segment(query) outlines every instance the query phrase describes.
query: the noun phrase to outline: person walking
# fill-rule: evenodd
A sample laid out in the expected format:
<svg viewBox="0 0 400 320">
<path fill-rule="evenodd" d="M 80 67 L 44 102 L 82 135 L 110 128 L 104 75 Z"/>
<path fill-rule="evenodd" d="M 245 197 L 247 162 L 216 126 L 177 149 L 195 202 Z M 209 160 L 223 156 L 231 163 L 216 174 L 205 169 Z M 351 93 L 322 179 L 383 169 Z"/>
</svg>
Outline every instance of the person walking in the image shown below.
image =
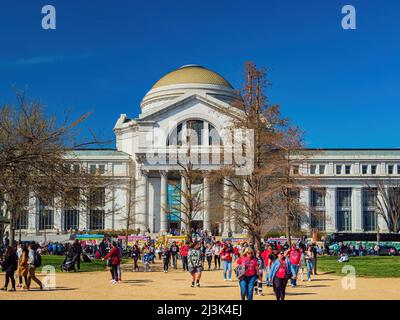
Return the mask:
<svg viewBox="0 0 400 320">
<path fill-rule="evenodd" d="M 248 246 L 244 251 L 241 257 L 237 260 L 237 264 L 244 268 L 244 272 L 243 276 L 239 280 L 240 292 L 242 300 L 246 299 L 250 301 L 253 300 L 253 295 L 255 283 L 259 274 L 258 266 L 258 262 L 254 255 L 253 250 Z"/>
<path fill-rule="evenodd" d="M 107 255 L 102 258 L 102 262 L 103 261 L 107 259 L 110 259 L 111 266 L 112 280 L 112 284 L 117 284 L 118 282 L 118 266 L 121 262 L 119 249 L 117 248 L 117 244 L 114 240 L 114 242 L 112 242 L 112 247 L 110 251 Z"/>
<path fill-rule="evenodd" d="M 221 257 L 223 265 L 223 275 L 224 281 L 228 281 L 226 280 L 232 281 L 232 256 L 233 254 L 229 246 L 228 247 L 227 245 L 223 247 L 221 251 Z"/>
<path fill-rule="evenodd" d="M 314 256 L 313 261 L 313 274 L 316 275 L 317 275 L 317 260 L 318 252 L 316 243 L 314 243 L 316 242 L 312 243 L 311 248 L 312 246 L 313 258 Z"/>
<path fill-rule="evenodd" d="M 283 251 L 279 251 L 277 257 L 273 263 L 272 263 L 269 277 L 269 281 L 273 283 L 273 289 L 277 300 L 285 300 L 285 292 L 287 284 L 288 279 L 291 278 L 291 271 L 290 260 L 286 259 Z"/>
<path fill-rule="evenodd" d="M 29 243 L 28 248 L 28 282 L 27 286 L 29 291 L 30 289 L 32 280 L 39 285 L 41 291 L 44 287 L 42 283 L 36 276 L 35 272 L 37 267 L 41 267 L 39 261 L 40 257 L 38 252 L 36 252 L 35 243 L 33 241 Z"/>
<path fill-rule="evenodd" d="M 82 252 L 82 247 L 78 239 L 75 239 L 75 240 L 72 246 L 72 251 L 74 255 L 75 259 L 75 262 L 77 266 L 77 270 L 80 271 L 81 256 Z M 74 268 L 75 270 L 75 265 Z"/>
<path fill-rule="evenodd" d="M 291 279 L 291 287 L 293 288 L 297 286 L 297 275 L 299 270 L 299 266 L 301 257 L 301 253 L 299 249 L 293 244 L 290 250 L 287 251 L 287 256 L 289 257 L 291 269 L 290 271 L 292 275 Z"/>
<path fill-rule="evenodd" d="M 165 247 L 163 252 L 162 253 L 163 267 L 164 273 L 167 273 L 168 271 L 169 266 L 169 262 L 171 254 L 170 249 L 169 251 L 168 247 Z"/>
<path fill-rule="evenodd" d="M 172 257 L 173 268 L 176 270 L 177 268 L 177 262 L 179 251 L 179 247 L 176 243 L 174 240 L 170 248 L 171 257 Z"/>
<path fill-rule="evenodd" d="M 191 287 L 194 287 L 196 282 L 196 286 L 200 288 L 200 281 L 203 268 L 202 259 L 202 254 L 200 248 L 201 245 L 200 242 L 194 241 L 190 247 L 189 251 L 188 252 L 188 265 L 189 271 L 191 275 L 192 280 Z"/>
<path fill-rule="evenodd" d="M 216 270 L 218 265 L 218 270 L 220 270 L 221 262 L 220 256 L 221 250 L 221 245 L 219 241 L 217 241 L 214 245 L 212 249 L 214 257 L 214 262 L 215 266 L 214 270 Z"/>
<path fill-rule="evenodd" d="M 139 271 L 138 263 L 137 263 L 140 257 L 141 252 L 140 249 L 137 244 L 135 244 L 132 249 L 132 253 L 133 263 L 133 271 L 135 272 Z"/>
<path fill-rule="evenodd" d="M 311 275 L 313 271 L 314 266 L 314 262 L 315 258 L 314 259 L 314 254 L 313 250 L 311 246 L 309 246 L 307 250 L 307 251 L 304 252 L 304 257 L 306 265 L 307 271 L 307 281 L 310 282 L 311 280 Z"/>
<path fill-rule="evenodd" d="M 14 249 L 10 246 L 9 245 L 6 249 L 4 256 L 4 259 L 2 263 L 2 268 L 4 272 L 5 270 L 5 284 L 3 288 L 4 291 L 16 291 L 16 285 L 15 281 L 14 274 L 17 269 L 18 263 L 18 258 L 16 253 Z M 11 283 L 12 287 L 8 290 L 8 285 L 10 281 L 11 279 Z"/>
<path fill-rule="evenodd" d="M 205 254 L 204 254 L 206 258 L 208 265 L 208 271 L 212 270 L 211 269 L 212 257 L 212 248 L 211 243 L 207 243 L 205 251 Z"/>
<path fill-rule="evenodd" d="M 18 260 L 18 264 L 17 273 L 19 280 L 20 287 L 24 289 L 28 289 L 28 277 L 27 279 L 28 273 L 28 249 L 26 245 L 22 246 L 22 252 Z M 25 286 L 22 286 L 22 280 L 23 278 L 25 282 Z"/>
<path fill-rule="evenodd" d="M 189 245 L 186 243 L 182 246 L 181 251 L 181 253 L 182 267 L 184 271 L 189 271 L 188 266 L 188 257 L 187 259 L 189 249 Z"/>
<path fill-rule="evenodd" d="M 256 257 L 258 264 L 259 276 L 257 280 L 257 282 L 255 286 L 255 290 L 256 294 L 263 296 L 262 282 L 263 276 L 263 272 L 265 268 L 265 263 L 260 250 L 257 250 L 256 253 Z"/>
</svg>

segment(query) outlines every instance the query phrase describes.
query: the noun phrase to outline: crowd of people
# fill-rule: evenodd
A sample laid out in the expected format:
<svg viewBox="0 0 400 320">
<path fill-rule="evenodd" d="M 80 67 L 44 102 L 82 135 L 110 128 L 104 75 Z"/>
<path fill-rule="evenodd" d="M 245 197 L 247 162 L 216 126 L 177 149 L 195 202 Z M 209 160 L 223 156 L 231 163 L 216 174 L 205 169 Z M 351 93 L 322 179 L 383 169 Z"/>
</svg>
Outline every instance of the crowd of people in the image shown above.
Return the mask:
<svg viewBox="0 0 400 320">
<path fill-rule="evenodd" d="M 314 243 L 308 243 L 306 239 L 302 239 L 291 245 L 287 242 L 274 241 L 270 242 L 263 242 L 257 246 L 252 242 L 243 240 L 234 242 L 229 239 L 221 241 L 202 232 L 195 231 L 184 241 L 177 241 L 165 242 L 157 239 L 146 242 L 138 242 L 126 248 L 121 240 L 103 239 L 99 244 L 82 242 L 76 240 L 72 243 L 19 243 L 15 249 L 11 246 L 7 246 L 0 263 L 5 273 L 5 284 L 3 290 L 15 291 L 17 287 L 30 290 L 32 281 L 36 282 L 41 290 L 45 287 L 36 276 L 35 271 L 41 264 L 41 255 L 45 254 L 58 255 L 65 255 L 64 265 L 70 266 L 64 270 L 80 271 L 81 258 L 85 255 L 93 259 L 100 259 L 105 261 L 111 274 L 111 284 L 117 284 L 122 281 L 122 273 L 121 264 L 124 256 L 132 259 L 132 271 L 137 272 L 142 270 L 147 273 L 152 270 L 151 266 L 157 258 L 162 262 L 162 271 L 167 274 L 171 268 L 175 270 L 179 269 L 190 273 L 191 287 L 199 287 L 203 271 L 221 271 L 221 281 L 233 281 L 233 272 L 239 282 L 241 299 L 253 300 L 253 294 L 263 295 L 263 286 L 272 287 L 277 299 L 282 301 L 285 297 L 285 291 L 288 280 L 293 288 L 297 286 L 298 277 L 303 281 L 311 281 L 312 274 L 316 274 L 317 255 L 322 250 Z"/>
</svg>

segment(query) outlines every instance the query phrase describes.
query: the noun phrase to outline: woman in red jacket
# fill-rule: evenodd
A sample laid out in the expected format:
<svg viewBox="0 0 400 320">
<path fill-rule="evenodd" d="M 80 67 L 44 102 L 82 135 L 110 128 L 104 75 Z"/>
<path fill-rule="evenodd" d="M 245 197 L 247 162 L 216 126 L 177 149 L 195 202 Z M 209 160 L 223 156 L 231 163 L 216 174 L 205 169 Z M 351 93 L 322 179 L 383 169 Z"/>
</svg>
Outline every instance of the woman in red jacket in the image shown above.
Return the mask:
<svg viewBox="0 0 400 320">
<path fill-rule="evenodd" d="M 102 261 L 106 260 L 104 259 L 109 259 L 111 263 L 112 273 L 112 284 L 116 284 L 118 281 L 118 266 L 119 266 L 121 262 L 119 250 L 115 241 L 112 243 L 112 247 L 110 251 L 106 256 L 102 258 Z"/>
</svg>

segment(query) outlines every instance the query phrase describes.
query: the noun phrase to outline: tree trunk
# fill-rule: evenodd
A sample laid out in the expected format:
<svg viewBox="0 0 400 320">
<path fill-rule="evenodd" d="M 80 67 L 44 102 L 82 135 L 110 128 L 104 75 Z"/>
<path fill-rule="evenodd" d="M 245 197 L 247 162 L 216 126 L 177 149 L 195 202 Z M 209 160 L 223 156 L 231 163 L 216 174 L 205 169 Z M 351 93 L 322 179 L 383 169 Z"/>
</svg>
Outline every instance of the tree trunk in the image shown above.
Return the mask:
<svg viewBox="0 0 400 320">
<path fill-rule="evenodd" d="M 15 238 L 14 219 L 12 216 L 10 219 L 9 238 L 9 242 L 11 246 L 14 242 Z"/>
<path fill-rule="evenodd" d="M 291 244 L 291 235 L 289 214 L 288 208 L 287 207 L 285 218 L 286 233 L 286 237 L 289 245 Z"/>
</svg>

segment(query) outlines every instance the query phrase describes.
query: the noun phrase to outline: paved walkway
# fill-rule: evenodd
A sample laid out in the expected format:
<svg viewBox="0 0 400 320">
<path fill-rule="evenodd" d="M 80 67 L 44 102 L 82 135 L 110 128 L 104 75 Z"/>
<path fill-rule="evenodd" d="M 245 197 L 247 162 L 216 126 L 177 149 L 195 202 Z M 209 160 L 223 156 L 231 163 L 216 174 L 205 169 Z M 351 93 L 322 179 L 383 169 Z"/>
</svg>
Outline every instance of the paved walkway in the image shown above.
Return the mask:
<svg viewBox="0 0 400 320">
<path fill-rule="evenodd" d="M 0 300 L 9 299 L 95 299 L 172 299 L 176 300 L 187 299 L 201 300 L 216 299 L 240 299 L 238 281 L 228 282 L 222 282 L 222 271 L 204 271 L 200 288 L 190 288 L 190 274 L 179 270 L 173 270 L 168 273 L 163 273 L 159 261 L 153 267 L 153 272 L 130 272 L 131 265 L 123 265 L 123 282 L 116 285 L 110 284 L 110 272 L 70 273 L 56 273 L 56 289 L 52 290 L 39 291 L 34 283 L 32 287 L 33 291 L 0 292 Z M 300 282 L 297 288 L 287 288 L 287 300 L 298 299 L 400 299 L 400 278 L 386 279 L 357 278 L 354 290 L 342 288 L 342 278 L 331 274 L 323 274 L 315 277 L 312 282 Z M 255 300 L 270 300 L 274 299 L 271 288 L 264 287 L 264 296 L 255 296 Z"/>
</svg>

